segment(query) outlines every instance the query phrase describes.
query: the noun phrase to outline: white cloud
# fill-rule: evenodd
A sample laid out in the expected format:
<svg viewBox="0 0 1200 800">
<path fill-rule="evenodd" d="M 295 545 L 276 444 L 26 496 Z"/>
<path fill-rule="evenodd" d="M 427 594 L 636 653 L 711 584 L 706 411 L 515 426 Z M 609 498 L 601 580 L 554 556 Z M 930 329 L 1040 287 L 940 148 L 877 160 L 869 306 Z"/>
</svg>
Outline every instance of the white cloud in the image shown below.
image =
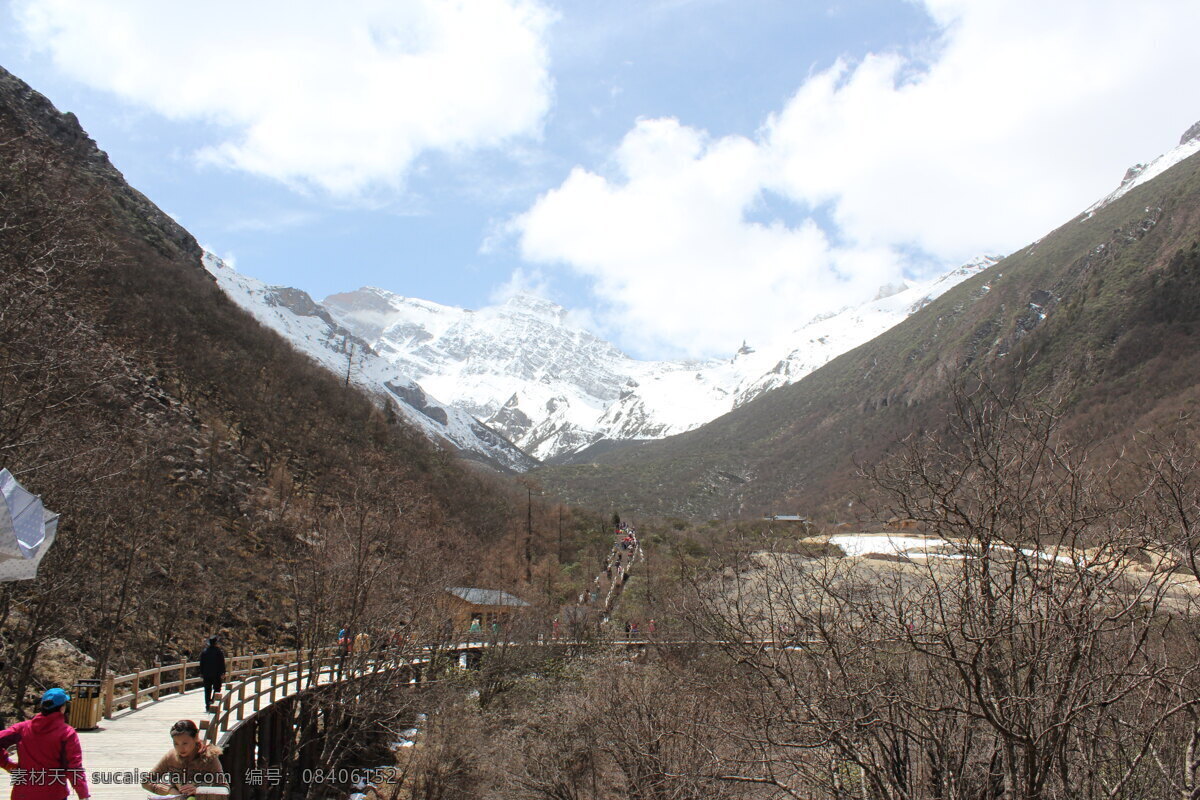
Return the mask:
<svg viewBox="0 0 1200 800">
<path fill-rule="evenodd" d="M 982 250 L 1016 248 L 1062 222 L 1115 185 L 1127 163 L 1162 153 L 1200 113 L 1194 77 L 1200 69 L 1192 31 L 1200 28 L 1200 3 L 1169 0 L 1136 4 L 1103 0 L 983 0 L 927 0 L 926 5 L 945 31 L 941 49 L 927 70 L 905 79 L 912 66 L 896 55 L 870 56 L 852 69 L 841 63 L 811 78 L 767 125 L 763 139 L 776 167 L 776 188 L 806 203 L 833 201 L 842 233 L 861 243 L 914 245 L 944 258 L 962 259 Z"/>
<path fill-rule="evenodd" d="M 527 270 L 517 267 L 506 282 L 493 288 L 487 299 L 492 306 L 504 305 L 515 298 L 525 296 L 533 296 L 557 304 L 550 287 L 548 277 L 540 270 Z M 591 311 L 587 309 L 567 309 L 562 322 L 569 327 L 584 331 L 595 331 L 601 328 Z"/>
<path fill-rule="evenodd" d="M 546 277 L 540 270 L 529 271 L 517 268 L 506 282 L 495 287 L 489 294 L 489 302 L 495 305 L 503 304 L 512 298 L 519 295 L 532 295 L 544 298 L 549 298 L 549 292 Z"/>
<path fill-rule="evenodd" d="M 228 267 L 236 271 L 237 267 L 237 259 L 233 251 L 228 250 L 223 253 L 221 253 L 215 248 L 201 243 L 201 247 L 206 253 L 210 253 L 216 256 Z"/>
<path fill-rule="evenodd" d="M 671 119 L 641 120 L 613 154 L 611 176 L 579 168 L 512 223 L 526 261 L 561 265 L 593 279 L 599 299 L 615 308 L 623 324 L 615 331 L 628 349 L 647 353 L 671 344 L 697 354 L 728 353 L 743 338 L 764 342 L 826 310 L 869 298 L 877 286 L 934 263 L 949 267 L 982 252 L 1010 251 L 1045 233 L 1115 186 L 1125 165 L 1166 151 L 1200 112 L 1195 76 L 1199 73 L 1200 2 L 1161 0 L 1136 4 L 1097 0 L 925 0 L 943 34 L 918 60 L 893 53 L 871 54 L 853 65 L 841 62 L 812 75 L 754 137 L 714 138 Z M 808 208 L 823 207 L 829 214 L 789 225 L 753 222 L 766 191 L 778 194 Z"/>
<path fill-rule="evenodd" d="M 50 54 L 66 75 L 177 120 L 202 120 L 224 126 L 229 138 L 200 153 L 203 159 L 303 187 L 313 186 L 339 196 L 356 196 L 375 188 L 399 186 L 416 158 L 424 152 L 501 146 L 515 137 L 538 135 L 552 96 L 545 37 L 553 16 L 538 0 L 360 0 L 340 4 L 315 0 L 213 0 L 203 3 L 171 3 L 158 0 L 16 0 L 14 11 L 27 38 Z"/>
<path fill-rule="evenodd" d="M 695 353 L 728 351 L 742 330 L 765 335 L 781 315 L 790 318 L 802 308 L 836 306 L 846 293 L 862 293 L 886 280 L 892 260 L 880 253 L 840 251 L 811 221 L 796 228 L 745 222 L 743 216 L 755 203 L 769 175 L 762 148 L 741 136 L 712 140 L 674 120 L 643 120 L 625 138 L 614 159 L 623 179 L 615 183 L 577 167 L 563 185 L 541 197 L 533 208 L 517 220 L 523 258 L 536 262 L 561 262 L 594 279 L 598 295 L 618 308 L 616 331 L 630 349 L 640 353 L 674 349 Z M 839 269 L 849 277 L 843 280 L 831 277 Z"/>
</svg>

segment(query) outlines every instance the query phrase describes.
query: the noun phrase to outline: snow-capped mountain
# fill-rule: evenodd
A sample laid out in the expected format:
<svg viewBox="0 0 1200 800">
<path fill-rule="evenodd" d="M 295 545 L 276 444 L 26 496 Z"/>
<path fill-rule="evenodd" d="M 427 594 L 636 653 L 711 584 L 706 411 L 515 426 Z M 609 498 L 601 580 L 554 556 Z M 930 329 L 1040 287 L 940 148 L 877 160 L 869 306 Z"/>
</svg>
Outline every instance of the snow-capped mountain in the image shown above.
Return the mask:
<svg viewBox="0 0 1200 800">
<path fill-rule="evenodd" d="M 838 356 L 882 334 L 959 283 L 998 262 L 998 257 L 980 257 L 934 279 L 908 285 L 883 287 L 873 301 L 815 318 L 775 345 L 756 351 L 745 345 L 730 359 L 668 369 L 669 362 L 649 371 L 638 381 L 638 391 L 628 394 L 607 409 L 601 420 L 602 439 L 654 438 L 690 430 L 752 400 L 770 390 L 796 382 Z M 683 396 L 690 392 L 695 394 L 689 400 Z"/>
<path fill-rule="evenodd" d="M 910 286 L 887 287 L 874 301 L 815 319 L 778 344 L 758 351 L 744 345 L 731 359 L 700 361 L 638 361 L 572 322 L 566 309 L 541 298 L 520 294 L 501 304 L 473 311 L 400 296 L 376 287 L 326 297 L 324 305 L 341 325 L 367 341 L 378 354 L 430 392 L 472 414 L 540 460 L 573 453 L 597 441 L 659 438 L 693 429 L 774 388 L 797 381 L 826 362 L 882 333 L 956 284 L 996 262 L 983 257 L 935 279 Z"/>
<path fill-rule="evenodd" d="M 368 341 L 379 354 L 431 392 L 475 416 L 542 461 L 572 453 L 598 441 L 659 438 L 696 428 L 775 388 L 794 383 L 836 357 L 879 336 L 957 284 L 997 262 L 995 257 L 982 257 L 929 281 L 884 287 L 873 301 L 815 318 L 778 342 L 755 349 L 744 345 L 731 359 L 703 361 L 639 361 L 628 357 L 611 344 L 573 324 L 566 309 L 534 296 L 519 295 L 502 304 L 472 311 L 400 296 L 382 289 L 366 288 L 326 298 L 325 305 L 341 325 Z M 1119 187 L 1084 212 L 1082 219 L 1200 150 L 1199 122 L 1183 134 L 1178 147 L 1149 163 L 1132 166 Z"/>
<path fill-rule="evenodd" d="M 217 256 L 206 252 L 202 262 L 225 294 L 264 325 L 276 331 L 297 349 L 331 371 L 362 387 L 391 404 L 397 413 L 435 442 L 449 445 L 467 455 L 517 471 L 525 471 L 537 464 L 534 460 L 458 406 L 443 404 L 432 397 L 418 384 L 372 350 L 370 344 L 339 325 L 328 312 L 305 292 L 292 288 L 272 286 L 239 273 Z"/>
<path fill-rule="evenodd" d="M 1094 212 L 1118 199 L 1134 188 L 1151 180 L 1164 172 L 1168 169 L 1200 151 L 1200 121 L 1190 127 L 1182 136 L 1178 146 L 1148 163 L 1139 163 L 1129 167 L 1118 188 L 1085 210 L 1083 218 L 1090 218 Z"/>
<path fill-rule="evenodd" d="M 744 345 L 729 359 L 697 361 L 638 361 L 574 322 L 567 309 L 539 297 L 520 293 L 504 303 L 473 311 L 413 298 L 370 287 L 330 296 L 319 305 L 302 291 L 270 286 L 238 274 L 211 255 L 205 262 L 230 296 L 319 362 L 341 374 L 351 365 L 352 380 L 392 398 L 404 415 L 433 438 L 521 470 L 543 460 L 569 455 L 602 440 L 656 439 L 694 429 L 778 387 L 794 383 L 830 361 L 880 335 L 961 282 L 996 263 L 996 257 L 981 257 L 931 280 L 882 288 L 872 301 L 815 318 L 778 342 L 756 348 Z M 1200 150 L 1199 122 L 1186 132 L 1177 148 L 1149 163 L 1132 166 L 1119 187 L 1084 212 L 1082 219 Z"/>
<path fill-rule="evenodd" d="M 380 289 L 366 288 L 326 298 L 324 303 L 340 324 L 367 340 L 379 354 L 431 392 L 453 398 L 450 402 L 469 412 L 538 459 L 584 447 L 596 439 L 595 422 L 626 387 L 633 362 L 609 343 L 569 322 L 564 308 L 534 296 L 517 295 L 504 304 L 474 311 L 403 297 Z"/>
</svg>

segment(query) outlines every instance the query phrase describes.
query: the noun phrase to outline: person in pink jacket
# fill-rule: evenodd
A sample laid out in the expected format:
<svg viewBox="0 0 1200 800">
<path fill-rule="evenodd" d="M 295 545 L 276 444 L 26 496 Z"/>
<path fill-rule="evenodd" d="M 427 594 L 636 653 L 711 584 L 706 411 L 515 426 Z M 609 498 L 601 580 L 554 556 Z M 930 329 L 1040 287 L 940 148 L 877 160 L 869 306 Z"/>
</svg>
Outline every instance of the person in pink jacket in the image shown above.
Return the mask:
<svg viewBox="0 0 1200 800">
<path fill-rule="evenodd" d="M 63 710 L 70 697 L 60 687 L 45 691 L 41 699 L 39 712 L 33 719 L 19 722 L 0 732 L 0 766 L 11 771 L 12 800 L 67 800 L 72 786 L 80 800 L 87 800 L 91 794 L 82 762 L 82 751 L 77 733 L 65 720 Z M 8 759 L 6 750 L 14 745 L 18 748 L 18 759 L 15 765 Z"/>
</svg>

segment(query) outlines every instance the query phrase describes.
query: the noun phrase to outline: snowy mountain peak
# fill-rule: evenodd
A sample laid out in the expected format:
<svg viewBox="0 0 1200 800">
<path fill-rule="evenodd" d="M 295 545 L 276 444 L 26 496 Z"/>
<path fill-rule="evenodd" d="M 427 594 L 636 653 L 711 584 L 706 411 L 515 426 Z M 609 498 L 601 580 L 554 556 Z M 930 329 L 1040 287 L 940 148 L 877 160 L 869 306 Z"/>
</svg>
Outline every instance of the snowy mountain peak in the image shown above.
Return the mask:
<svg viewBox="0 0 1200 800">
<path fill-rule="evenodd" d="M 388 321 L 395 296 L 380 290 L 363 289 L 340 295 L 341 307 L 359 321 L 355 329 L 339 323 L 327 307 L 315 301 L 303 290 L 269 285 L 238 273 L 229 264 L 211 253 L 204 253 L 203 264 L 227 296 L 320 365 L 371 393 L 436 443 L 447 444 L 468 456 L 517 471 L 526 471 L 537 462 L 461 408 L 441 403 L 409 376 L 401 372 L 374 350 L 367 333 Z M 416 301 L 422 307 L 434 305 Z"/>
<path fill-rule="evenodd" d="M 1128 168 L 1118 188 L 1089 207 L 1083 214 L 1083 220 L 1090 218 L 1095 212 L 1111 203 L 1136 187 L 1146 183 L 1180 162 L 1200 151 L 1200 120 L 1185 131 L 1178 146 L 1148 163 L 1139 163 Z"/>
<path fill-rule="evenodd" d="M 372 349 L 434 396 L 446 398 L 540 460 L 568 454 L 603 439 L 640 439 L 657 438 L 690 430 L 771 389 L 794 382 L 831 359 L 884 331 L 946 290 L 995 262 L 992 257 L 982 257 L 934 279 L 920 283 L 906 282 L 884 288 L 872 302 L 825 315 L 799 328 L 783 342 L 761 347 L 742 346 L 728 358 L 705 361 L 637 361 L 594 334 L 574 325 L 567 309 L 534 293 L 516 293 L 501 303 L 471 311 L 402 297 L 382 290 L 366 289 L 328 297 L 324 304 L 339 324 L 370 342 Z"/>
<path fill-rule="evenodd" d="M 1200 121 L 1198 121 L 1185 131 L 1180 140 L 1179 145 L 1183 146 L 1200 139 Z"/>
<path fill-rule="evenodd" d="M 522 312 L 558 323 L 564 322 L 568 314 L 567 309 L 558 304 L 537 295 L 526 293 L 516 293 L 508 298 L 504 304 L 508 309 L 518 313 Z"/>
<path fill-rule="evenodd" d="M 394 400 L 410 421 L 437 441 L 449 441 L 465 451 L 482 453 L 514 469 L 524 469 L 533 463 L 524 453 L 543 460 L 576 452 L 600 440 L 659 438 L 693 429 L 773 389 L 793 383 L 830 360 L 887 330 L 949 289 L 998 261 L 984 255 L 933 279 L 885 286 L 871 302 L 819 316 L 770 346 L 752 347 L 745 341 L 730 358 L 701 361 L 637 361 L 594 334 L 573 325 L 568 310 L 540 296 L 524 292 L 475 311 L 404 296 L 374 286 L 332 295 L 319 304 L 301 290 L 268 286 L 239 274 L 215 256 L 207 255 L 205 264 L 233 299 L 326 367 Z"/>
</svg>

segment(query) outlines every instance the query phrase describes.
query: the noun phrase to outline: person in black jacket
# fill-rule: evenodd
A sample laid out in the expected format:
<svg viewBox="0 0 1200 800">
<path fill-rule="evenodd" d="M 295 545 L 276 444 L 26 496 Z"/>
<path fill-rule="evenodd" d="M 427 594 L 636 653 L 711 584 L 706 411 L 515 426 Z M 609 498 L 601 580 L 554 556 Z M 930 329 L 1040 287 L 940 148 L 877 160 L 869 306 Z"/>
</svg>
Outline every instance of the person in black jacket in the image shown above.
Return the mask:
<svg viewBox="0 0 1200 800">
<path fill-rule="evenodd" d="M 208 639 L 207 645 L 199 656 L 199 667 L 204 686 L 205 702 L 205 711 L 207 712 L 212 702 L 213 696 L 220 691 L 226 670 L 224 654 L 217 644 L 219 637 L 213 636 Z"/>
</svg>

